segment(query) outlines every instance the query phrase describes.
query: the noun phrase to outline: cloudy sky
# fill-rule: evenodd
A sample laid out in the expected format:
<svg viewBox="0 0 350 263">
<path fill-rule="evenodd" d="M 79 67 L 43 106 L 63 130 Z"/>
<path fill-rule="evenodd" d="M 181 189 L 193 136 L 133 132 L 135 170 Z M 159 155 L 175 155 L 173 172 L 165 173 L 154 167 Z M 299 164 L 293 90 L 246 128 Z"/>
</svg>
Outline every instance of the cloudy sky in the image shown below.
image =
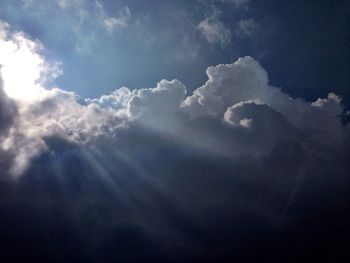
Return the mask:
<svg viewBox="0 0 350 263">
<path fill-rule="evenodd" d="M 350 200 L 350 128 L 349 124 L 350 86 L 350 2 L 346 0 L 320 1 L 188 0 L 117 0 L 0 0 L 0 230 L 1 256 L 7 260 L 34 260 L 38 262 L 250 262 L 293 262 L 305 260 L 332 262 L 349 262 L 350 229 L 348 208 Z"/>
</svg>

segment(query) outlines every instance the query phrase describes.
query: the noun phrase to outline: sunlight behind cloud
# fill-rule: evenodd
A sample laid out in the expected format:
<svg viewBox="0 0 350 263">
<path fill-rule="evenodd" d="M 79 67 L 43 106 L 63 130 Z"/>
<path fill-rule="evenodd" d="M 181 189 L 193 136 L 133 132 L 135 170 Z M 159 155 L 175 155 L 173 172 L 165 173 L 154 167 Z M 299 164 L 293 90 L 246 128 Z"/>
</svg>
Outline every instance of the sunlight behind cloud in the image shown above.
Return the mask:
<svg viewBox="0 0 350 263">
<path fill-rule="evenodd" d="M 61 72 L 57 65 L 51 66 L 45 60 L 39 53 L 42 48 L 41 42 L 33 41 L 26 37 L 24 33 L 20 32 L 10 33 L 8 24 L 4 23 L 0 21 L 0 65 L 2 65 L 2 74 L 4 82 L 4 89 L 8 96 L 17 100 L 32 100 L 38 97 L 42 89 L 42 84 L 49 78 L 54 78 L 60 75 Z"/>
</svg>

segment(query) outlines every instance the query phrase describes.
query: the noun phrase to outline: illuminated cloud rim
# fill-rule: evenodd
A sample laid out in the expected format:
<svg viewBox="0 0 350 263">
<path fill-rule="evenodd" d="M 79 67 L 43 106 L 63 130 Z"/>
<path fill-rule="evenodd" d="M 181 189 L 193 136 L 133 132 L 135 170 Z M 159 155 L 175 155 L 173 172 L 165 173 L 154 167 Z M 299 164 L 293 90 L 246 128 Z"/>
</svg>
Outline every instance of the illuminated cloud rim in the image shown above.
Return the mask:
<svg viewBox="0 0 350 263">
<path fill-rule="evenodd" d="M 40 53 L 40 42 L 31 40 L 22 33 L 9 34 L 8 26 L 1 25 L 0 44 L 17 45 L 15 52 L 24 48 L 30 51 L 31 56 L 26 64 L 27 69 L 31 68 L 30 60 L 36 69 L 35 79 L 27 78 L 27 86 L 20 88 L 34 87 L 38 91 L 35 97 L 28 100 L 6 96 L 6 73 L 0 87 L 0 154 L 7 157 L 6 165 L 0 161 L 0 172 L 15 175 L 24 174 L 33 159 L 45 152 L 52 151 L 46 142 L 47 138 L 56 137 L 89 149 L 99 147 L 99 139 L 110 140 L 110 147 L 119 140 L 118 133 L 141 127 L 157 133 L 166 135 L 173 140 L 181 142 L 183 146 L 233 158 L 243 155 L 264 156 L 272 149 L 275 144 L 282 141 L 295 142 L 310 149 L 321 147 L 343 150 L 349 145 L 349 126 L 342 123 L 340 117 L 343 111 L 340 97 L 330 92 L 329 96 L 311 103 L 299 98 L 292 98 L 277 87 L 269 85 L 267 73 L 253 57 L 244 57 L 231 64 L 213 66 L 207 69 L 208 80 L 205 84 L 194 91 L 192 95 L 188 95 L 185 86 L 178 80 L 161 80 L 156 87 L 133 90 L 123 87 L 107 95 L 94 99 L 82 99 L 77 94 L 57 88 L 46 91 L 43 80 L 58 76 L 60 72 L 57 67 L 52 70 L 52 64 L 48 63 Z M 21 77 L 26 68 L 11 73 Z M 8 70 L 8 65 L 0 61 L 3 65 L 3 71 Z M 221 124 L 214 127 L 212 123 Z"/>
</svg>

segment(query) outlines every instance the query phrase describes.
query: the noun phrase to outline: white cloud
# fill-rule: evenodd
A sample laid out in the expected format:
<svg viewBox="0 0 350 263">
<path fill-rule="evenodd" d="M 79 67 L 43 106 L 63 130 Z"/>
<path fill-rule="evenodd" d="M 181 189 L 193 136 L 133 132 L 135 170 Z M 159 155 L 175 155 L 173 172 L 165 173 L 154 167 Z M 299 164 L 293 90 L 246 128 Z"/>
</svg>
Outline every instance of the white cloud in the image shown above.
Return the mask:
<svg viewBox="0 0 350 263">
<path fill-rule="evenodd" d="M 31 40 L 22 32 L 10 32 L 8 24 L 0 21 L 0 64 L 3 64 L 2 72 L 5 83 L 5 89 L 8 95 L 16 99 L 34 99 L 38 96 L 42 89 L 42 87 L 46 82 L 58 77 L 62 72 L 59 66 L 59 63 L 48 63 L 42 55 L 40 54 L 43 49 L 42 44 L 38 41 Z"/>
<path fill-rule="evenodd" d="M 194 118 L 205 115 L 221 116 L 230 107 L 243 102 L 252 101 L 261 104 L 265 104 L 285 116 L 292 125 L 306 133 L 319 142 L 325 143 L 325 137 L 329 137 L 327 143 L 331 144 L 338 138 L 344 138 L 342 126 L 339 117 L 342 112 L 342 107 L 340 98 L 336 95 L 331 93 L 327 99 L 320 99 L 313 103 L 310 103 L 300 98 L 292 98 L 280 89 L 269 85 L 267 73 L 256 60 L 250 57 L 239 58 L 234 64 L 216 66 L 207 68 L 207 74 L 209 78 L 206 84 L 194 91 L 193 95 L 186 98 L 182 105 L 183 109 L 187 112 Z M 322 123 L 321 127 L 314 123 Z"/>
<path fill-rule="evenodd" d="M 231 106 L 242 101 L 262 99 L 268 92 L 266 91 L 268 82 L 267 72 L 263 69 L 261 67 L 257 61 L 249 57 L 241 58 L 232 64 L 220 65 L 213 67 L 209 67 L 206 72 L 209 78 L 206 84 L 194 91 L 193 95 L 187 98 L 184 102 L 184 109 L 189 112 L 192 117 L 197 117 L 200 115 L 207 114 L 214 115 L 223 114 L 226 109 Z"/>
<path fill-rule="evenodd" d="M 30 78 L 24 78 L 23 88 L 36 87 L 40 89 L 36 96 L 30 100 L 18 98 L 14 101 L 8 98 L 0 86 L 0 151 L 7 156 L 13 156 L 11 173 L 17 175 L 22 174 L 28 167 L 33 158 L 50 149 L 46 142 L 46 138 L 57 137 L 83 147 L 94 147 L 102 137 L 112 141 L 123 131 L 137 132 L 135 125 L 169 136 L 185 147 L 197 148 L 207 152 L 230 156 L 239 156 L 243 154 L 259 155 L 268 153 L 278 141 L 295 141 L 300 144 L 318 145 L 330 147 L 346 147 L 349 137 L 349 128 L 341 123 L 339 116 L 342 112 L 341 99 L 336 95 L 331 93 L 326 99 L 319 99 L 312 103 L 299 98 L 292 98 L 280 89 L 269 85 L 267 73 L 256 60 L 250 57 L 241 58 L 232 64 L 214 66 L 207 69 L 208 81 L 186 98 L 186 88 L 179 80 L 161 80 L 156 87 L 133 90 L 122 88 L 96 99 L 81 99 L 76 94 L 59 89 L 47 90 L 43 88 L 42 80 L 52 75 L 48 69 L 50 64 L 39 54 L 38 43 L 31 40 L 22 33 L 10 33 L 7 25 L 3 23 L 0 32 L 0 45 L 16 45 L 17 49 L 4 49 L 3 57 L 24 49 L 23 59 L 27 59 L 27 55 L 31 54 L 36 71 L 29 74 Z M 5 91 L 11 94 L 6 85 L 16 85 L 6 80 L 14 76 L 26 76 L 25 68 L 13 65 L 8 73 L 4 74 Z M 6 68 L 11 61 L 6 60 L 3 67 Z M 20 56 L 16 62 L 21 63 Z"/>
</svg>

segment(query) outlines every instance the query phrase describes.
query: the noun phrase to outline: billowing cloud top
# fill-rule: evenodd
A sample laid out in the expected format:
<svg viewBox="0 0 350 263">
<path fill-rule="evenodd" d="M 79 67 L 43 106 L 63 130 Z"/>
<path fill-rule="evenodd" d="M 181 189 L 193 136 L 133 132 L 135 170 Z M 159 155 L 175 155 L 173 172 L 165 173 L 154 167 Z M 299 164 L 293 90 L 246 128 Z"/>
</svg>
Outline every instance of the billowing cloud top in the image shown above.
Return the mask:
<svg viewBox="0 0 350 263">
<path fill-rule="evenodd" d="M 207 260 L 206 255 L 223 256 L 228 244 L 236 244 L 237 251 L 244 251 L 237 241 L 252 234 L 252 226 L 265 233 L 259 222 L 266 222 L 266 228 L 288 222 L 288 208 L 295 212 L 308 210 L 307 200 L 327 200 L 341 210 L 348 183 L 349 126 L 341 122 L 343 111 L 340 97 L 332 93 L 326 98 L 310 102 L 300 98 L 292 98 L 281 89 L 269 84 L 268 74 L 253 57 L 242 57 L 232 64 L 212 66 L 207 69 L 208 81 L 191 94 L 187 94 L 186 87 L 178 80 L 161 80 L 155 87 L 131 90 L 125 87 L 96 99 L 85 99 L 59 88 L 45 89 L 44 79 L 51 66 L 36 47 L 41 43 L 31 41 L 23 33 L 12 38 L 8 28 L 1 27 L 0 45 L 17 46 L 16 50 L 8 49 L 11 55 L 26 49 L 26 67 L 17 71 L 4 62 L 3 69 L 20 78 L 25 71 L 34 67 L 37 71 L 34 78 L 24 85 L 6 87 L 8 72 L 0 83 L 0 176 L 23 178 L 44 175 L 47 181 L 51 176 L 56 178 L 68 201 L 69 220 L 78 220 L 80 228 L 91 230 L 91 224 L 97 227 L 90 236 L 79 233 L 77 240 L 84 238 L 83 251 L 93 251 L 104 259 L 111 255 L 107 245 L 117 243 L 122 252 L 116 258 L 128 259 L 132 258 L 193 259 Z M 40 210 L 62 201 L 62 196 L 41 188 L 29 197 Z M 35 96 L 25 99 L 20 96 L 22 89 L 28 92 L 35 91 Z M 28 195 L 27 188 L 23 188 L 23 199 Z M 140 249 L 135 255 L 133 247 Z"/>
<path fill-rule="evenodd" d="M 10 99 L 5 93 L 6 83 L 1 82 L 1 147 L 2 151 L 8 152 L 14 156 L 11 173 L 19 175 L 28 168 L 31 158 L 38 157 L 42 152 L 50 150 L 45 142 L 45 138 L 56 137 L 90 148 L 99 137 L 106 137 L 112 140 L 118 140 L 118 130 L 127 129 L 130 124 L 138 124 L 166 134 L 171 134 L 188 143 L 187 147 L 200 145 L 206 147 L 206 136 L 218 146 L 218 152 L 240 154 L 241 150 L 245 152 L 252 147 L 251 154 L 267 152 L 280 140 L 296 140 L 300 143 L 312 143 L 336 147 L 343 147 L 348 140 L 349 128 L 341 123 L 342 106 L 340 98 L 331 92 L 327 98 L 310 103 L 299 98 L 293 99 L 280 89 L 269 85 L 267 73 L 253 57 L 242 57 L 232 64 L 214 66 L 207 69 L 208 81 L 186 98 L 186 87 L 178 80 L 169 81 L 165 80 L 160 81 L 155 88 L 132 90 L 125 87 L 96 99 L 81 99 L 76 94 L 59 89 L 46 90 L 43 86 L 38 86 L 38 80 L 44 78 L 51 67 L 38 52 L 37 44 L 28 39 L 21 33 L 15 33 L 16 38 L 9 38 L 8 28 L 2 26 L 1 44 L 17 45 L 18 49 L 12 53 L 23 53 L 22 49 L 28 50 L 25 57 L 29 61 L 24 68 L 12 74 L 20 75 L 33 67 L 37 70 L 33 79 L 26 79 L 28 83 L 20 83 L 27 92 L 36 91 L 38 96 L 29 101 L 17 98 Z M 231 135 L 224 138 L 217 137 L 222 132 L 219 128 L 209 127 L 202 129 L 197 128 L 197 121 L 203 121 L 209 117 L 221 122 L 224 130 L 231 130 Z M 17 87 L 10 87 L 7 93 L 12 94 L 11 90 Z M 12 66 L 5 64 L 4 70 Z"/>
<path fill-rule="evenodd" d="M 293 259 L 291 249 L 296 247 L 299 255 L 321 246 L 323 233 L 336 249 L 337 256 L 347 252 L 341 237 L 348 237 L 346 223 L 350 217 L 344 212 L 349 200 L 349 125 L 342 122 L 343 109 L 340 97 L 331 92 L 328 97 L 311 102 L 290 96 L 281 89 L 270 85 L 267 71 L 252 57 L 243 57 L 231 64 L 212 66 L 207 69 L 208 80 L 191 94 L 179 80 L 162 80 L 154 87 L 133 90 L 123 87 L 98 98 L 84 98 L 58 87 L 46 89 L 47 81 L 62 74 L 59 63 L 49 63 L 43 54 L 43 45 L 20 32 L 11 32 L 9 25 L 0 23 L 0 62 L 3 66 L 0 84 L 0 186 L 1 203 L 0 232 L 6 241 L 5 256 L 25 258 L 32 256 L 42 262 L 62 261 L 89 262 L 144 261 L 221 262 L 228 258 L 249 261 L 264 261 L 260 256 L 265 253 L 267 262 L 284 262 Z M 123 21 L 113 20 L 101 11 L 107 27 L 123 26 Z M 204 33 L 213 34 L 213 20 L 208 20 L 199 27 Z M 24 247 L 25 253 L 9 253 L 15 242 L 15 249 Z M 130 15 L 127 10 L 120 16 L 126 19 Z M 334 254 L 332 249 L 326 249 L 324 253 Z M 64 9 L 67 1 L 60 1 Z M 241 5 L 246 1 L 235 1 Z"/>
</svg>

